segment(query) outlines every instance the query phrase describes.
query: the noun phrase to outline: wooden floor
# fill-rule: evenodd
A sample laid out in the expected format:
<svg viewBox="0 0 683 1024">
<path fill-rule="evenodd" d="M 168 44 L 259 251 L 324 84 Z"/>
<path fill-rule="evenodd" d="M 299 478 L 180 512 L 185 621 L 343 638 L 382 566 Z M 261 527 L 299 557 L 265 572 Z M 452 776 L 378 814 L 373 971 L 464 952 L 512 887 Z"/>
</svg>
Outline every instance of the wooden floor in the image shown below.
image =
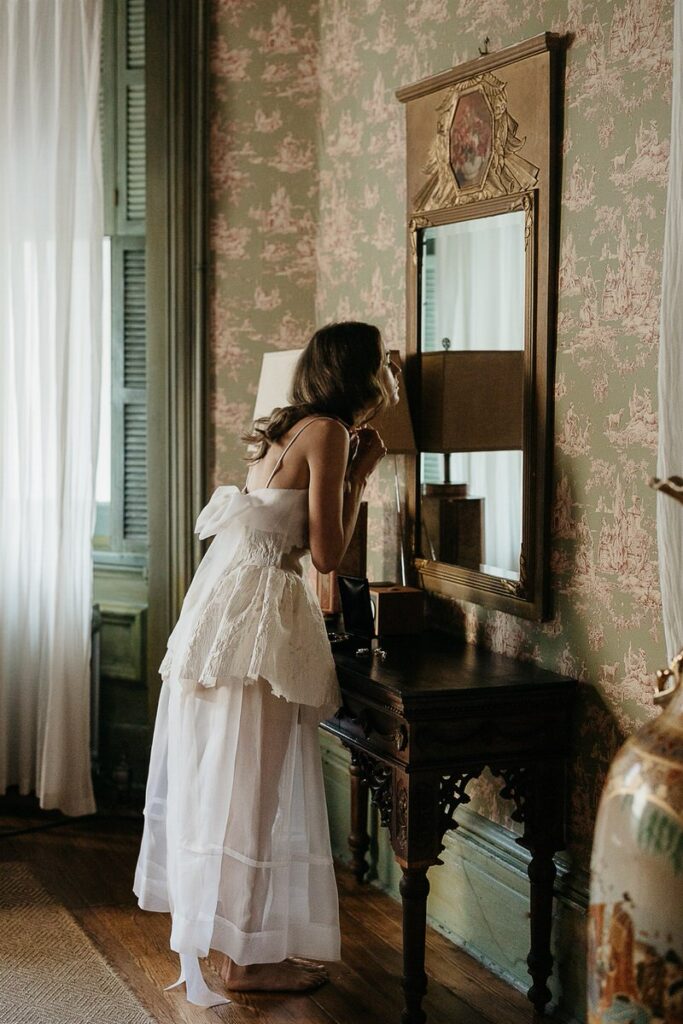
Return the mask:
<svg viewBox="0 0 683 1024">
<path fill-rule="evenodd" d="M 394 901 L 370 886 L 358 886 L 346 869 L 339 869 L 343 961 L 330 965 L 331 982 L 306 997 L 281 994 L 236 994 L 233 1003 L 209 1011 L 187 1005 L 182 992 L 163 992 L 164 987 L 177 979 L 178 961 L 168 948 L 169 916 L 142 912 L 135 905 L 131 883 L 140 835 L 139 820 L 101 816 L 45 828 L 45 823 L 60 820 L 55 816 L 13 812 L 4 816 L 0 807 L 0 861 L 26 861 L 40 881 L 72 914 L 159 1024 L 209 1024 L 213 1021 L 233 1024 L 399 1024 L 402 1005 L 400 984 L 401 960 L 400 908 Z M 430 980 L 425 1004 L 428 1024 L 529 1024 L 534 1019 L 527 999 L 491 975 L 483 967 L 430 928 L 427 939 L 427 969 Z M 207 970 L 207 981 L 220 990 L 220 981 Z"/>
</svg>

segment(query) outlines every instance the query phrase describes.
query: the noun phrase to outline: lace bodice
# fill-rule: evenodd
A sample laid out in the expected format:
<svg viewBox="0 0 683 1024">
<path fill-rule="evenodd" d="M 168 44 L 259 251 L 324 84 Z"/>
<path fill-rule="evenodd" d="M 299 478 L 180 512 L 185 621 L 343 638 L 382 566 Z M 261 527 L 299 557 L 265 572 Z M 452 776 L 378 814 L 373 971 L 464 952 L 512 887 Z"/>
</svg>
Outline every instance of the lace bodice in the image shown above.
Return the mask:
<svg viewBox="0 0 683 1024">
<path fill-rule="evenodd" d="M 323 617 L 316 597 L 306 579 L 308 539 L 308 490 L 265 488 L 246 493 L 233 486 L 219 486 L 198 518 L 195 529 L 201 539 L 213 538 L 186 595 L 181 614 L 168 643 L 168 651 L 160 670 L 164 679 L 186 691 L 218 689 L 223 685 L 246 684 L 260 678 L 266 679 L 277 696 L 321 708 L 321 713 L 332 713 L 340 704 L 339 690 Z"/>
</svg>

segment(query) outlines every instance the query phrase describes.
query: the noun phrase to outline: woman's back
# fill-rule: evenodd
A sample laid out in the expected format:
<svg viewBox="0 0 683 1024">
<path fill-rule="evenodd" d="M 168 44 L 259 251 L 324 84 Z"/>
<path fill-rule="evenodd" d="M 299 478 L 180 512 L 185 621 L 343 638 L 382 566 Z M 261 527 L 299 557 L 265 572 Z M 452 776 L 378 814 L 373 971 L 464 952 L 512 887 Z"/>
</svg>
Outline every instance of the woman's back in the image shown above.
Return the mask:
<svg viewBox="0 0 683 1024">
<path fill-rule="evenodd" d="M 318 416 L 307 416 L 298 421 L 278 439 L 270 444 L 264 456 L 257 462 L 252 465 L 248 474 L 246 490 L 251 492 L 267 488 L 282 489 L 307 489 L 310 481 L 310 473 L 308 459 L 310 448 L 316 444 L 316 430 L 309 432 L 306 429 L 321 421 L 332 421 L 334 417 Z M 306 431 L 308 435 L 298 439 Z"/>
</svg>

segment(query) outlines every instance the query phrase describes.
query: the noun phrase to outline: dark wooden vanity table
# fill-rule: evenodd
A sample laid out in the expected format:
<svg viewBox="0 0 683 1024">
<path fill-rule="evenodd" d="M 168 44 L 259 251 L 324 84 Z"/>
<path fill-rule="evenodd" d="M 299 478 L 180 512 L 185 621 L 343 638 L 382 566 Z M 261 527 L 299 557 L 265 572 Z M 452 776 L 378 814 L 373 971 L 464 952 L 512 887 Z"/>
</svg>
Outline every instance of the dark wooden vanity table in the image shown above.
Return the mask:
<svg viewBox="0 0 683 1024">
<path fill-rule="evenodd" d="M 550 940 L 555 852 L 564 847 L 566 790 L 565 780 L 571 708 L 577 682 L 529 664 L 491 653 L 435 631 L 418 636 L 395 638 L 385 641 L 386 659 L 356 656 L 357 641 L 335 646 L 334 655 L 343 696 L 343 709 L 322 725 L 351 751 L 351 833 L 349 839 L 356 878 L 361 883 L 368 868 L 367 800 L 369 794 L 390 834 L 393 851 L 402 869 L 403 949 L 405 1006 L 401 1024 L 421 1024 L 427 1019 L 421 1005 L 428 984 L 424 968 L 426 909 L 429 866 L 438 864 L 444 833 L 457 825 L 454 819 L 458 806 L 467 802 L 466 785 L 488 766 L 501 784 L 501 795 L 514 800 L 513 818 L 524 826 L 519 842 L 530 851 L 530 950 L 528 961 L 532 984 L 527 995 L 540 1014 L 551 997 L 547 982 L 552 966 Z"/>
</svg>

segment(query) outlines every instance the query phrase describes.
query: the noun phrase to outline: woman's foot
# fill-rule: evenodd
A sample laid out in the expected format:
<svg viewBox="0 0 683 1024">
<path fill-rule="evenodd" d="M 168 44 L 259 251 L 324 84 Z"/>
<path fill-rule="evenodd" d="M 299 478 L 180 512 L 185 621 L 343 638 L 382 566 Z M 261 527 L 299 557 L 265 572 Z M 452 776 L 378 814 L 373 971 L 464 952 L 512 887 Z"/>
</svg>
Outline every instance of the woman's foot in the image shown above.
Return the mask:
<svg viewBox="0 0 683 1024">
<path fill-rule="evenodd" d="M 235 963 L 225 955 L 218 971 L 227 988 L 233 991 L 289 991 L 302 992 L 317 988 L 330 978 L 325 966 L 300 958 L 290 958 L 278 963 L 270 964 L 258 964 L 242 966 Z"/>
</svg>

